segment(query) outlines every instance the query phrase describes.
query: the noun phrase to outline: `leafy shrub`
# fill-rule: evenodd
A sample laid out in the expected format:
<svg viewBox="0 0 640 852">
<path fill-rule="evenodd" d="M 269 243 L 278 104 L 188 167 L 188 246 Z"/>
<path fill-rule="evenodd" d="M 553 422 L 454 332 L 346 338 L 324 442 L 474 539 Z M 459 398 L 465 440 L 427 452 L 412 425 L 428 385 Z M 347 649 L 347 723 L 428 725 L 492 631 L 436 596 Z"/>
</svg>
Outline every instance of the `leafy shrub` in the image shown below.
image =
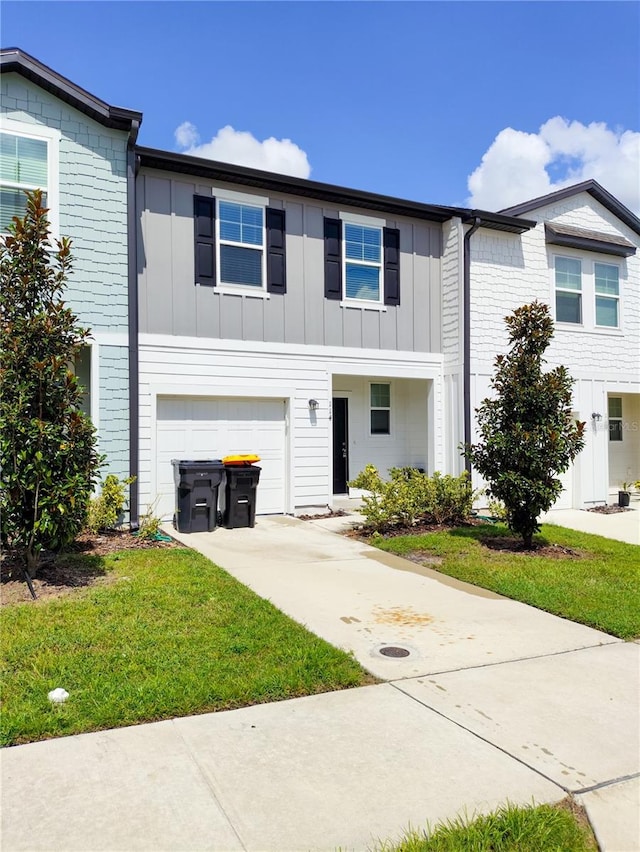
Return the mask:
<svg viewBox="0 0 640 852">
<path fill-rule="evenodd" d="M 470 515 L 474 494 L 467 472 L 458 477 L 436 473 L 431 477 L 413 468 L 390 468 L 388 481 L 383 480 L 375 466 L 369 464 L 348 486 L 369 491 L 363 498 L 362 514 L 366 517 L 366 528 L 378 531 L 394 526 L 410 528 L 418 522 L 455 525 L 461 523 Z"/>
<path fill-rule="evenodd" d="M 7 236 L 0 240 L 0 514 L 3 539 L 9 541 L 24 558 L 28 582 L 37 572 L 42 548 L 57 550 L 72 542 L 83 526 L 101 461 L 97 451 L 95 430 L 89 418 L 81 411 L 82 389 L 69 367 L 89 338 L 89 331 L 81 327 L 75 314 L 62 299 L 72 267 L 71 240 L 50 240 L 50 228 L 41 190 L 28 192 L 25 217 L 14 217 Z"/>
<path fill-rule="evenodd" d="M 86 524 L 87 529 L 94 533 L 115 528 L 121 521 L 126 502 L 125 487 L 129 485 L 134 481 L 136 477 L 130 477 L 121 481 L 116 475 L 108 474 L 103 483 L 100 495 L 90 501 Z"/>
<path fill-rule="evenodd" d="M 543 356 L 553 337 L 554 323 L 547 305 L 535 302 L 518 308 L 505 320 L 509 333 L 510 348 L 507 354 L 495 358 L 495 374 L 490 383 L 496 396 L 483 400 L 477 411 L 479 442 L 465 448 L 466 456 L 489 484 L 488 494 L 504 503 L 508 525 L 512 531 L 522 536 L 525 547 L 531 550 L 533 535 L 539 530 L 538 517 L 552 506 L 562 491 L 560 475 L 566 471 L 584 446 L 584 423 L 572 420 L 572 379 L 563 365 L 545 372 Z"/>
<path fill-rule="evenodd" d="M 147 540 L 153 540 L 160 531 L 161 520 L 154 513 L 154 506 L 149 506 L 146 513 L 140 516 L 139 523 L 138 537 Z"/>
</svg>

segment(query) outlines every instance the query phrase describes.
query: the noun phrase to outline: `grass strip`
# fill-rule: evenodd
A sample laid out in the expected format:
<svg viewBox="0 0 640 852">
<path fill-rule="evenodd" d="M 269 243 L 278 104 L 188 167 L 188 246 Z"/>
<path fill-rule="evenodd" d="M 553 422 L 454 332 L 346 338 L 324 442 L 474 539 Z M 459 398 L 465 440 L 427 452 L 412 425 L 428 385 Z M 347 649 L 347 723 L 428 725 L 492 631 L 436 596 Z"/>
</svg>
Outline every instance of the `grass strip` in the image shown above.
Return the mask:
<svg viewBox="0 0 640 852">
<path fill-rule="evenodd" d="M 442 823 L 424 832 L 411 831 L 398 844 L 390 843 L 382 844 L 379 848 L 380 852 L 597 852 L 597 844 L 584 813 L 568 799 L 558 805 L 543 805 L 535 807 L 520 807 L 508 804 L 489 814 L 470 820 L 460 818 Z"/>
<path fill-rule="evenodd" d="M 403 556 L 417 554 L 436 558 L 437 562 L 429 561 L 429 567 L 445 574 L 627 640 L 640 637 L 640 547 L 552 525 L 544 525 L 534 541 L 546 546 L 553 545 L 574 551 L 575 555 L 559 552 L 555 555 L 540 555 L 536 553 L 502 551 L 485 543 L 512 535 L 504 525 L 480 525 L 414 535 L 390 537 L 373 536 L 369 541 L 380 549 Z"/>
<path fill-rule="evenodd" d="M 4 607 L 2 613 L 1 669 L 3 686 L 0 743 L 6 745 L 272 701 L 362 685 L 374 681 L 353 658 L 314 635 L 199 554 L 187 549 L 156 550 L 123 551 L 100 560 L 107 583 L 77 591 L 72 596 Z M 71 695 L 65 704 L 51 705 L 46 693 L 61 686 Z M 62 558 L 87 561 L 87 570 L 96 575 L 96 558 L 77 555 Z"/>
</svg>

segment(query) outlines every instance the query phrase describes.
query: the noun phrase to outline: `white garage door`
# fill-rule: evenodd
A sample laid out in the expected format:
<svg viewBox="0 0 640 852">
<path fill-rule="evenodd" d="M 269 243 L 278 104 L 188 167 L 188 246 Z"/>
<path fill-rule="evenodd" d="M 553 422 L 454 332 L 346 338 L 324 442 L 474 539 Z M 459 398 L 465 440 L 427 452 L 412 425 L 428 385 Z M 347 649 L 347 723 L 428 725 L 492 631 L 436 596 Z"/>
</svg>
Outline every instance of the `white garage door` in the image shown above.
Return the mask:
<svg viewBox="0 0 640 852">
<path fill-rule="evenodd" d="M 286 443 L 285 401 L 268 399 L 168 397 L 159 397 L 157 401 L 157 461 L 156 488 L 159 499 L 157 514 L 164 518 L 173 515 L 175 499 L 172 459 L 219 459 L 227 455 L 238 453 L 256 453 L 262 460 L 258 463 L 262 470 L 256 496 L 256 510 L 258 514 L 281 513 L 285 512 Z"/>
</svg>

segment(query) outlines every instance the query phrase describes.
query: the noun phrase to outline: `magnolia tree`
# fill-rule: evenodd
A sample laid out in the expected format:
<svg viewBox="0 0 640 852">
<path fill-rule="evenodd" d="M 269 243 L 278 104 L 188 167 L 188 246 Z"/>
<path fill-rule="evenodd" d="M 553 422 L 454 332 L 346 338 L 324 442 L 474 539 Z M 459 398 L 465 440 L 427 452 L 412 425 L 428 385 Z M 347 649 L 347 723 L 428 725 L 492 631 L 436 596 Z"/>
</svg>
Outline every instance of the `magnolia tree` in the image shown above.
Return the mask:
<svg viewBox="0 0 640 852">
<path fill-rule="evenodd" d="M 571 419 L 571 391 L 573 380 L 563 365 L 544 373 L 544 353 L 553 337 L 554 325 L 547 305 L 536 302 L 517 309 L 505 319 L 509 332 L 510 352 L 496 357 L 494 378 L 491 383 L 496 395 L 482 402 L 477 411 L 480 442 L 466 447 L 466 455 L 489 484 L 488 494 L 504 503 L 507 522 L 512 531 L 522 536 L 525 548 L 531 549 L 533 536 L 539 529 L 538 516 L 552 506 L 563 488 L 558 476 L 566 471 L 584 445 L 584 424 Z"/>
<path fill-rule="evenodd" d="M 57 550 L 71 542 L 83 526 L 100 463 L 93 425 L 81 411 L 82 391 L 70 366 L 89 335 L 61 298 L 72 264 L 70 242 L 66 237 L 52 245 L 46 208 L 42 204 L 42 192 L 27 193 L 27 210 L 23 219 L 15 218 L 0 246 L 0 514 L 3 538 L 23 553 L 27 582 L 36 573 L 42 548 Z"/>
</svg>

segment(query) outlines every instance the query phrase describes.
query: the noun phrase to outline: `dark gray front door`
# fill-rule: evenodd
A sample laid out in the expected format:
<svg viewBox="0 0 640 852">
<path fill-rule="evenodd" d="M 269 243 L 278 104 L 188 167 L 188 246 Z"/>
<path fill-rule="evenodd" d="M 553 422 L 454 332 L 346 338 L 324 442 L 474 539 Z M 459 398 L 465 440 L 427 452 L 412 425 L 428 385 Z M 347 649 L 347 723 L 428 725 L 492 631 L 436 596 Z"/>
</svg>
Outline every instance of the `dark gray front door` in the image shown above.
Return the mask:
<svg viewBox="0 0 640 852">
<path fill-rule="evenodd" d="M 349 478 L 348 465 L 348 400 L 344 398 L 333 398 L 332 405 L 333 431 L 333 494 L 347 494 L 347 482 Z"/>
</svg>

